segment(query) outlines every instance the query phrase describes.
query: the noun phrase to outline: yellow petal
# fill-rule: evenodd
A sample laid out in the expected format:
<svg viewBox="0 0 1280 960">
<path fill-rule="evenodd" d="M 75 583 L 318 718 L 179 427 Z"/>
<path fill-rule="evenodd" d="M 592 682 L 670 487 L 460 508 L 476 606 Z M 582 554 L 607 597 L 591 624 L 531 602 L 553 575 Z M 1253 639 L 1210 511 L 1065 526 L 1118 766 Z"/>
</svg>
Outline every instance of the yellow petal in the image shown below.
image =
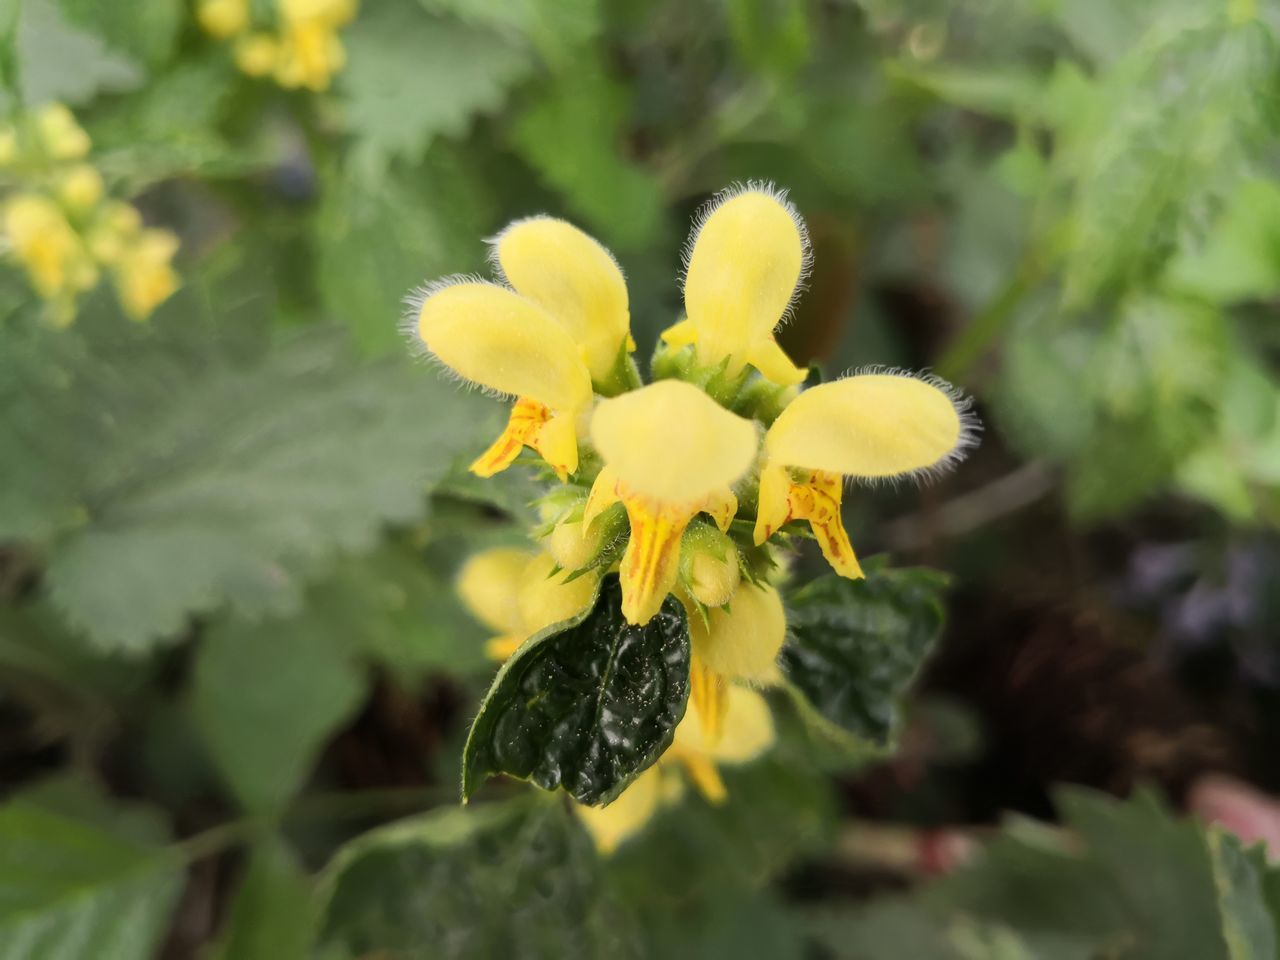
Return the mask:
<svg viewBox="0 0 1280 960">
<path fill-rule="evenodd" d="M 587 610 L 595 598 L 599 577 L 591 573 L 569 580 L 569 571 L 555 572 L 557 562 L 548 554 L 542 553 L 529 562 L 521 573 L 517 601 L 524 636 L 528 637 L 554 624 L 574 619 Z"/>
<path fill-rule="evenodd" d="M 697 331 L 698 357 L 706 364 L 728 358 L 730 375 L 741 369 L 752 346 L 769 338 L 774 328 L 780 323 L 798 289 L 807 264 L 807 236 L 801 219 L 782 194 L 767 186 L 748 184 L 746 188 L 727 191 L 716 198 L 697 229 L 690 248 L 684 288 L 687 315 Z"/>
<path fill-rule="evenodd" d="M 485 626 L 499 633 L 519 633 L 522 629 L 517 597 L 521 577 L 534 555 L 530 551 L 512 547 L 497 547 L 472 555 L 463 565 L 456 579 L 455 586 L 457 593 L 469 612 Z"/>
<path fill-rule="evenodd" d="M 754 531 L 754 540 L 757 545 L 761 545 L 787 522 L 791 519 L 789 497 L 791 478 L 788 470 L 779 464 L 768 464 L 761 470 L 758 491 L 757 516 Z"/>
<path fill-rule="evenodd" d="M 487 658 L 494 661 L 502 662 L 509 658 L 521 645 L 525 638 L 518 634 L 498 635 L 486 641 L 484 650 Z"/>
<path fill-rule="evenodd" d="M 728 707 L 728 684 L 723 676 L 709 669 L 696 655 L 692 659 L 690 671 L 690 722 L 697 728 L 698 743 L 714 744 L 718 742 L 724 730 L 725 715 Z"/>
<path fill-rule="evenodd" d="M 848 476 L 866 478 L 894 477 L 941 467 L 958 458 L 971 442 L 975 427 L 965 405 L 948 385 L 903 374 L 863 374 L 823 384 L 802 392 L 780 415 L 766 434 L 766 450 L 770 462 Z"/>
<path fill-rule="evenodd" d="M 616 472 L 606 464 L 600 471 L 591 489 L 584 507 L 583 521 L 587 524 L 591 524 L 609 507 L 621 501 L 620 485 Z"/>
<path fill-rule="evenodd" d="M 817 471 L 793 472 L 775 465 L 768 465 L 761 473 L 760 493 L 755 533 L 755 542 L 760 545 L 779 528 L 790 520 L 807 520 L 827 560 L 837 574 L 850 579 L 861 579 L 864 575 L 843 525 L 841 508 L 842 494 L 842 479 L 839 475 Z"/>
<path fill-rule="evenodd" d="M 536 304 L 512 291 L 490 283 L 462 281 L 427 290 L 417 315 L 417 335 L 429 351 L 461 377 L 496 391 L 535 400 L 557 413 L 575 413 L 588 407 L 592 396 L 590 376 L 569 333 Z"/>
<path fill-rule="evenodd" d="M 672 747 L 673 757 L 681 759 L 691 755 L 705 756 L 719 763 L 744 763 L 756 758 L 775 741 L 775 733 L 772 715 L 765 697 L 758 691 L 730 683 L 725 683 L 720 694 L 722 703 L 720 725 L 713 735 L 708 735 L 705 725 L 688 716 L 678 725 Z"/>
<path fill-rule="evenodd" d="M 774 663 L 785 639 L 786 626 L 784 609 L 778 591 L 772 587 L 744 583 L 737 590 L 728 606 L 711 610 L 707 625 L 698 617 L 689 617 L 693 652 L 710 670 L 730 678 L 757 682 L 772 676 Z"/>
<path fill-rule="evenodd" d="M 664 795 L 664 771 L 656 764 L 643 772 L 609 805 L 602 807 L 591 807 L 575 803 L 574 809 L 593 839 L 598 850 L 605 855 L 612 853 L 620 844 L 640 831 L 660 808 Z"/>
<path fill-rule="evenodd" d="M 629 313 L 627 288 L 621 270 L 610 252 L 581 230 L 565 221 L 548 217 L 535 217 L 514 222 L 493 240 L 493 256 L 508 281 L 517 292 L 538 304 L 552 317 L 561 323 L 583 350 L 592 377 L 602 380 L 609 374 L 629 336 Z"/>
<path fill-rule="evenodd" d="M 722 763 L 735 764 L 748 762 L 756 758 L 772 745 L 775 739 L 775 731 L 771 712 L 766 699 L 757 691 L 730 684 L 727 693 L 728 702 L 725 712 L 722 735 L 709 751 L 713 760 Z"/>
<path fill-rule="evenodd" d="M 622 611 L 629 624 L 644 625 L 655 615 L 678 578 L 681 539 L 687 526 L 698 511 L 697 507 L 665 504 L 646 498 L 626 494 L 623 499 L 630 523 L 630 535 L 619 569 L 622 597 Z"/>
<path fill-rule="evenodd" d="M 57 160 L 79 159 L 87 155 L 91 147 L 91 141 L 87 134 L 79 125 L 71 111 L 65 106 L 59 103 L 49 103 L 36 114 L 36 124 L 45 151 L 50 158 Z"/>
<path fill-rule="evenodd" d="M 694 785 L 707 801 L 713 804 L 722 804 L 727 798 L 727 791 L 718 770 L 710 758 L 704 754 L 680 751 L 676 753 L 676 758 L 684 767 L 686 772 Z"/>
<path fill-rule="evenodd" d="M 724 409 L 699 389 L 683 381 L 665 380 L 599 403 L 591 418 L 591 439 L 604 460 L 629 491 L 669 503 L 685 503 L 700 500 L 735 483 L 753 465 L 758 445 L 754 423 Z"/>
<path fill-rule="evenodd" d="M 802 382 L 808 374 L 807 370 L 795 365 L 772 336 L 766 339 L 758 341 L 749 348 L 746 357 L 747 362 L 769 380 L 781 386 L 793 386 Z"/>
<path fill-rule="evenodd" d="M 686 318 L 665 329 L 660 335 L 661 340 L 670 347 L 678 349 L 696 342 L 697 338 L 697 331 L 691 321 Z"/>
</svg>

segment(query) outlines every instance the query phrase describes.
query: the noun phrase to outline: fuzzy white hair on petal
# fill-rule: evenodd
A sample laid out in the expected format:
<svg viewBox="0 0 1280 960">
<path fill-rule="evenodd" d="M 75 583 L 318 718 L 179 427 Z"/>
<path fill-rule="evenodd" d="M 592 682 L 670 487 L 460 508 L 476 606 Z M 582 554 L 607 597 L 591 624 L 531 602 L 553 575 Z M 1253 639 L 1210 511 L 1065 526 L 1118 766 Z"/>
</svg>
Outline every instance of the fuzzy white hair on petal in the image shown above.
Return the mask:
<svg viewBox="0 0 1280 960">
<path fill-rule="evenodd" d="M 763 194 L 778 202 L 791 218 L 798 231 L 802 249 L 801 267 L 797 281 L 777 326 L 785 325 L 792 319 L 800 299 L 807 287 L 814 263 L 814 257 L 811 239 L 807 225 L 794 204 L 789 199 L 789 190 L 766 180 L 749 180 L 734 183 L 714 194 L 695 214 L 690 234 L 682 249 L 681 257 L 682 263 L 679 279 L 682 293 L 686 284 L 688 271 L 694 249 L 702 230 L 713 213 L 727 202 L 739 196 L 749 193 Z"/>
<path fill-rule="evenodd" d="M 498 400 L 514 399 L 513 395 L 468 380 L 433 354 L 422 339 L 419 330 L 419 320 L 422 309 L 428 299 L 446 289 L 462 284 L 478 284 L 512 292 L 509 287 L 479 275 L 458 273 L 423 283 L 413 289 L 402 298 L 403 310 L 397 327 L 408 344 L 411 355 L 434 366 L 442 376 L 461 385 L 470 391 L 476 391 Z"/>
<path fill-rule="evenodd" d="M 864 477 L 849 475 L 845 477 L 847 485 L 898 487 L 905 482 L 913 482 L 921 486 L 934 482 L 954 468 L 979 444 L 984 427 L 973 408 L 974 400 L 949 382 L 927 370 L 916 372 L 886 365 L 872 364 L 848 370 L 835 380 L 858 376 L 891 376 L 921 381 L 939 390 L 948 398 L 959 419 L 960 429 L 956 444 L 940 459 L 931 465 L 904 473 L 885 477 Z"/>
<path fill-rule="evenodd" d="M 586 231 L 569 221 L 546 214 L 535 214 L 514 220 L 493 236 L 485 238 L 484 242 L 488 247 L 487 262 L 498 281 L 508 286 L 512 286 L 500 262 L 498 251 L 502 239 L 515 228 L 528 223 L 546 221 L 565 223 L 581 233 L 598 246 L 613 263 L 625 280 L 625 272 L 613 253 Z"/>
</svg>

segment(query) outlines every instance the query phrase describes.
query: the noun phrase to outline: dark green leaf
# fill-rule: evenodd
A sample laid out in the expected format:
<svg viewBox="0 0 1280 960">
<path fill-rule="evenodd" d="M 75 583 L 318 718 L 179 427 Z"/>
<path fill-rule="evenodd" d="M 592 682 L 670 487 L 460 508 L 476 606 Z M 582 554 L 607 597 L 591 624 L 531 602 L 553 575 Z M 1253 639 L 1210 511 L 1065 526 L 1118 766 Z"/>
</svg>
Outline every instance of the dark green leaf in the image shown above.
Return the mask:
<svg viewBox="0 0 1280 960">
<path fill-rule="evenodd" d="M 124 840 L 98 827 L 51 812 L 22 801 L 14 801 L 0 809 L 0 959 L 27 960 L 34 958 L 76 958 L 91 955 L 97 960 L 148 960 L 154 955 L 182 885 L 180 862 L 167 851 Z"/>
<path fill-rule="evenodd" d="M 526 797 L 506 804 L 439 810 L 372 831 L 343 847 L 325 872 L 324 943 L 360 956 L 386 955 L 409 960 L 468 960 L 480 957 L 523 959 L 629 957 L 631 937 L 623 915 L 608 899 L 589 838 L 561 804 Z"/>
<path fill-rule="evenodd" d="M 463 757 L 463 796 L 468 798 L 486 778 L 500 773 L 531 780 L 548 791 L 561 786 L 580 803 L 607 804 L 667 749 L 686 708 L 689 689 L 690 640 L 683 606 L 668 596 L 658 614 L 643 627 L 628 625 L 621 613 L 621 589 L 616 574 L 605 577 L 595 606 L 577 624 L 556 624 L 531 638 L 501 667 L 472 726 Z"/>
<path fill-rule="evenodd" d="M 944 576 L 926 569 L 881 570 L 869 566 L 865 580 L 853 581 L 831 575 L 812 582 L 793 595 L 788 602 L 789 638 L 780 657 L 785 675 L 826 720 L 857 739 L 884 746 L 890 742 L 899 718 L 898 703 L 928 654 L 943 625 L 944 613 L 940 597 L 947 581 Z"/>
</svg>

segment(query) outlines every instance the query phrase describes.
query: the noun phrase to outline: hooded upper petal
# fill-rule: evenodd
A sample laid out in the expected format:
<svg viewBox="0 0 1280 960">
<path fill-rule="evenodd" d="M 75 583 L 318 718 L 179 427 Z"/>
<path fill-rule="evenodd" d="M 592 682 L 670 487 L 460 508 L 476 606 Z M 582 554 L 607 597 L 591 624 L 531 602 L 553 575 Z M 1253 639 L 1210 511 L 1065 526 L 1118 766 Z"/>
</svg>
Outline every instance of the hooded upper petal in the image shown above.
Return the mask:
<svg viewBox="0 0 1280 960">
<path fill-rule="evenodd" d="M 788 405 L 769 430 L 764 441 L 769 462 L 852 477 L 879 478 L 899 476 L 938 467 L 962 452 L 970 441 L 975 427 L 965 405 L 946 384 L 902 374 L 886 373 L 853 376 L 807 389 Z"/>
<path fill-rule="evenodd" d="M 754 461 L 758 446 L 755 424 L 724 409 L 699 389 L 683 381 L 665 380 L 599 403 L 591 418 L 591 439 L 610 470 L 630 492 L 667 503 L 692 503 L 730 486 L 743 476 Z"/>
<path fill-rule="evenodd" d="M 589 235 L 566 221 L 548 217 L 535 217 L 513 222 L 492 241 L 494 259 L 509 283 L 519 293 L 541 306 L 550 316 L 561 323 L 579 345 L 593 378 L 602 379 L 609 373 L 630 336 L 628 295 L 623 274 L 612 254 Z"/>
<path fill-rule="evenodd" d="M 771 586 L 742 583 L 727 606 L 711 610 L 705 623 L 700 616 L 690 615 L 689 620 L 693 652 L 712 672 L 726 677 L 761 682 L 770 679 L 774 673 L 775 662 L 785 640 L 786 628 L 784 608 L 777 590 Z"/>
<path fill-rule="evenodd" d="M 463 378 L 499 392 L 530 398 L 560 413 L 586 409 L 592 398 L 591 377 L 569 332 L 537 304 L 513 291 L 487 282 L 459 281 L 428 291 L 417 314 L 416 334 L 429 351 Z"/>
<path fill-rule="evenodd" d="M 727 191 L 716 198 L 690 243 L 683 293 L 689 322 L 696 331 L 698 353 L 703 362 L 716 363 L 728 357 L 730 373 L 735 373 L 751 360 L 748 354 L 770 340 L 775 327 L 781 322 L 801 283 L 808 261 L 807 238 L 801 219 L 783 195 L 770 188 L 750 185 L 745 189 Z"/>
<path fill-rule="evenodd" d="M 518 604 L 518 590 L 524 573 L 534 555 L 531 551 L 513 547 L 497 547 L 474 554 L 463 564 L 456 581 L 456 589 L 468 611 L 484 625 L 498 633 L 520 633 L 522 628 L 522 620 Z"/>
</svg>

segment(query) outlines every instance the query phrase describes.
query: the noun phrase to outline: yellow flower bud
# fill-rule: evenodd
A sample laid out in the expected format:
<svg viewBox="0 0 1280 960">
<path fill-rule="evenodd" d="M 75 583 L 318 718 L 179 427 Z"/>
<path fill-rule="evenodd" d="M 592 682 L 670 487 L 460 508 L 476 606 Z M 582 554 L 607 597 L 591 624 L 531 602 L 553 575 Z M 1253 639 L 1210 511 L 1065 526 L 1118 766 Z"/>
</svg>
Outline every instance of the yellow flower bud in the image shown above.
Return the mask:
<svg viewBox="0 0 1280 960">
<path fill-rule="evenodd" d="M 681 546 L 681 577 L 690 594 L 699 602 L 709 607 L 719 607 L 729 602 L 738 587 L 741 575 L 738 552 L 731 539 L 712 524 L 696 521 L 685 531 Z"/>
<path fill-rule="evenodd" d="M 197 10 L 197 20 L 206 33 L 217 39 L 227 39 L 243 32 L 248 28 L 250 21 L 250 7 L 249 0 L 200 0 Z"/>
<path fill-rule="evenodd" d="M 91 142 L 89 137 L 76 121 L 70 110 L 62 104 L 54 103 L 46 106 L 36 116 L 36 123 L 43 148 L 50 158 L 56 160 L 70 160 L 83 158 L 90 150 Z"/>
<path fill-rule="evenodd" d="M 694 654 L 711 670 L 726 677 L 753 682 L 764 682 L 775 677 L 775 661 L 785 639 L 786 630 L 785 615 L 779 594 L 774 587 L 743 583 L 735 593 L 729 605 L 711 611 L 706 624 L 699 616 L 689 617 L 689 624 Z"/>
<path fill-rule="evenodd" d="M 131 204 L 121 201 L 111 201 L 104 205 L 87 232 L 87 243 L 95 261 L 104 264 L 113 264 L 122 256 L 126 248 L 141 231 L 142 225 L 140 214 Z"/>
<path fill-rule="evenodd" d="M 43 299 L 52 300 L 89 288 L 97 281 L 96 270 L 80 238 L 55 202 L 43 194 L 21 193 L 10 198 L 3 207 L 3 225 L 14 255 L 22 263 L 35 290 Z"/>
<path fill-rule="evenodd" d="M 248 76 L 255 77 L 267 76 L 277 69 L 280 59 L 280 43 L 273 37 L 264 33 L 256 33 L 244 37 L 236 43 L 233 54 L 237 67 Z"/>
<path fill-rule="evenodd" d="M 144 229 L 132 246 L 126 249 L 115 266 L 115 276 L 118 295 L 125 313 L 136 321 L 146 319 L 156 307 L 174 293 L 179 288 L 179 279 L 169 263 L 178 249 L 178 239 L 172 232 L 160 229 Z"/>
<path fill-rule="evenodd" d="M 77 164 L 60 176 L 57 187 L 58 197 L 66 209 L 74 214 L 82 215 L 93 209 L 101 200 L 106 190 L 101 176 L 91 164 Z"/>
</svg>

